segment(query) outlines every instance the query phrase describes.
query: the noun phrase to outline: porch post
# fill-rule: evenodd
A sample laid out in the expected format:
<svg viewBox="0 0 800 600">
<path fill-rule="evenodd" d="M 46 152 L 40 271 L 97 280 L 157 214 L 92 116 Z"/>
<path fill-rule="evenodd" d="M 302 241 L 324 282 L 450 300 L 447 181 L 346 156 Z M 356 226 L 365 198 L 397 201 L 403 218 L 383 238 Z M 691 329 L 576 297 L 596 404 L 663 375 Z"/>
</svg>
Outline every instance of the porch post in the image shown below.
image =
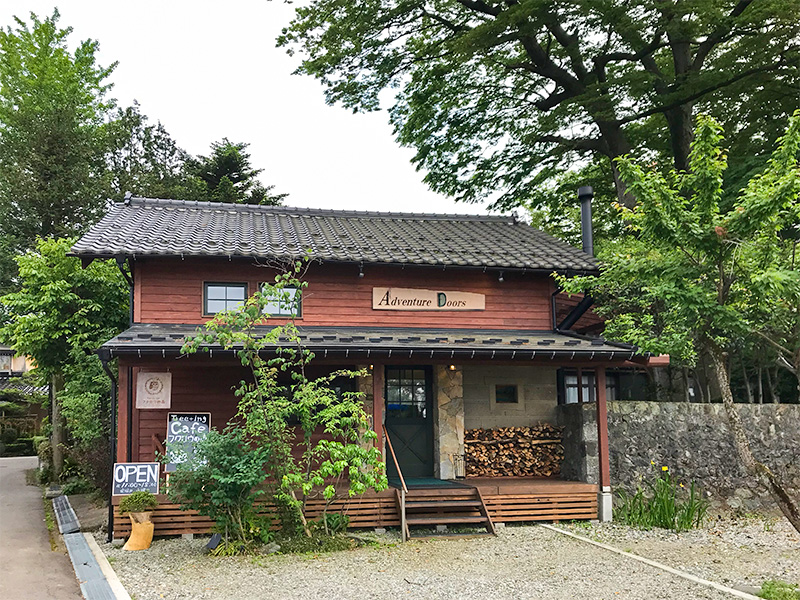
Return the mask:
<svg viewBox="0 0 800 600">
<path fill-rule="evenodd" d="M 607 413 L 606 382 L 606 376 L 605 367 L 598 367 L 596 371 L 596 394 L 597 398 L 596 407 L 597 412 L 598 444 L 599 474 L 600 491 L 598 493 L 598 518 L 602 521 L 612 521 L 612 498 L 610 482 L 610 470 Z"/>
<path fill-rule="evenodd" d="M 385 458 L 385 446 L 383 436 L 383 421 L 385 368 L 383 363 L 374 363 L 372 375 L 373 389 L 373 429 L 377 435 L 376 446 L 381 451 Z"/>
</svg>

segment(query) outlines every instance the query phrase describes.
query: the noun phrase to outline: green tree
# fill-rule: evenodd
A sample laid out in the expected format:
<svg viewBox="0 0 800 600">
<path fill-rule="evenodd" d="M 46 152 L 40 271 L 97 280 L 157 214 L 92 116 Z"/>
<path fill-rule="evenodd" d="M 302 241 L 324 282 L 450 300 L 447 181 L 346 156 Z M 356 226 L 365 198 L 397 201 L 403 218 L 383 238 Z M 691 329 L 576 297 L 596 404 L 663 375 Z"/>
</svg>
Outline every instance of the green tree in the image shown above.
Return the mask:
<svg viewBox="0 0 800 600">
<path fill-rule="evenodd" d="M 220 202 L 275 205 L 279 204 L 288 194 L 272 194 L 273 186 L 264 187 L 256 178 L 264 169 L 255 169 L 251 166 L 250 155 L 246 150 L 249 144 L 243 143 L 232 143 L 226 137 L 219 142 L 211 143 L 211 155 L 191 158 L 186 163 L 186 171 L 201 180 L 206 186 L 206 200 Z"/>
<path fill-rule="evenodd" d="M 774 335 L 788 337 L 799 348 L 797 315 L 787 322 L 780 318 L 800 306 L 800 273 L 793 264 L 794 242 L 787 243 L 785 231 L 794 231 L 800 223 L 800 113 L 796 113 L 766 169 L 732 197 L 723 184 L 728 159 L 722 147 L 721 126 L 707 115 L 699 118 L 687 173 L 672 171 L 666 175 L 644 168 L 627 158 L 619 161 L 620 172 L 640 203 L 634 210 L 623 209 L 623 216 L 633 233 L 603 255 L 604 268 L 601 276 L 561 280 L 568 292 L 589 291 L 603 305 L 609 336 L 636 344 L 645 350 L 667 354 L 693 365 L 701 355 L 708 358 L 724 405 L 735 446 L 745 470 L 767 489 L 792 525 L 800 532 L 800 511 L 778 474 L 753 457 L 745 428 L 734 405 L 727 362 L 729 353 L 755 333 L 776 343 Z M 762 320 L 764 316 L 774 313 L 779 317 Z"/>
<path fill-rule="evenodd" d="M 67 256 L 75 239 L 40 239 L 35 248 L 17 257 L 20 285 L 20 290 L 0 297 L 0 303 L 8 309 L 11 320 L 0 327 L 0 339 L 12 346 L 17 353 L 30 356 L 34 361 L 38 372 L 50 383 L 53 397 L 52 412 L 54 468 L 58 475 L 62 464 L 65 439 L 62 424 L 62 397 L 66 379 L 96 375 L 94 384 L 71 389 L 69 396 L 74 399 L 82 394 L 97 394 L 100 366 L 97 356 L 86 361 L 85 352 L 92 351 L 128 325 L 128 293 L 127 286 L 113 261 L 96 261 L 84 269 L 79 259 Z M 85 422 L 102 416 L 90 414 L 83 423 L 75 426 L 88 427 Z M 103 392 L 107 395 L 111 383 L 106 383 Z M 92 371 L 87 371 L 87 363 L 92 363 Z M 99 398 L 85 400 L 97 403 Z"/>
<path fill-rule="evenodd" d="M 187 163 L 192 157 L 179 147 L 160 122 L 150 125 L 147 116 L 141 113 L 137 103 L 130 107 L 116 110 L 103 128 L 105 153 L 105 182 L 108 197 L 121 200 L 126 192 L 131 192 L 138 196 L 187 200 L 203 200 L 206 193 L 206 187 L 200 179 L 187 172 Z"/>
<path fill-rule="evenodd" d="M 565 2 L 467 0 L 362 2 L 350 0 L 315 0 L 297 9 L 295 18 L 277 42 L 304 57 L 297 72 L 318 77 L 327 88 L 327 100 L 355 110 L 378 110 L 387 90 L 399 89 L 390 112 L 398 142 L 415 149 L 414 163 L 428 172 L 424 179 L 433 189 L 467 202 L 491 198 L 500 209 L 527 203 L 541 183 L 571 167 L 580 157 L 604 159 L 611 169 L 619 200 L 631 207 L 634 201 L 611 159 L 624 155 L 666 153 L 678 170 L 687 169 L 694 111 L 715 109 L 744 135 L 766 115 L 774 119 L 798 107 L 797 89 L 798 54 L 797 25 L 800 5 L 797 0 L 701 0 Z M 746 100 L 770 101 L 765 112 Z"/>
<path fill-rule="evenodd" d="M 15 271 L 7 257 L 34 246 L 37 237 L 75 235 L 94 221 L 105 204 L 97 171 L 102 168 L 103 150 L 100 140 L 101 125 L 113 102 L 104 99 L 110 86 L 106 81 L 117 63 L 103 68 L 96 63 L 97 41 L 83 40 L 72 53 L 67 45 L 71 29 L 58 27 L 59 13 L 56 9 L 51 16 L 43 20 L 32 13 L 28 23 L 16 18 L 16 29 L 9 27 L 0 32 L 0 233 L 5 259 L 0 266 L 0 290 L 8 290 Z"/>
<path fill-rule="evenodd" d="M 312 380 L 305 371 L 315 355 L 303 347 L 293 318 L 285 325 L 269 328 L 267 308 L 277 302 L 289 307 L 307 285 L 300 278 L 303 263 L 298 261 L 276 276 L 274 285 L 267 285 L 251 297 L 241 309 L 218 314 L 206 324 L 203 331 L 185 343 L 183 352 L 208 351 L 209 345 L 234 350 L 251 375 L 250 381 L 243 381 L 235 393 L 240 397 L 237 415 L 246 440 L 269 455 L 263 474 L 271 486 L 270 494 L 280 509 L 285 533 L 290 533 L 299 524 L 308 536 L 312 533 L 303 515 L 306 501 L 315 493 L 327 500 L 323 524 L 328 528 L 327 509 L 339 496 L 337 483 L 347 482 L 347 497 L 364 493 L 368 489 L 382 490 L 388 486 L 381 452 L 372 444 L 376 438 L 363 407 L 363 394 L 352 392 L 337 393 L 334 389 L 334 380 L 353 378 L 364 373 L 340 370 Z M 296 423 L 300 434 L 295 446 L 301 451 L 298 457 L 292 454 Z M 273 358 L 264 358 L 265 351 L 278 347 Z"/>
</svg>

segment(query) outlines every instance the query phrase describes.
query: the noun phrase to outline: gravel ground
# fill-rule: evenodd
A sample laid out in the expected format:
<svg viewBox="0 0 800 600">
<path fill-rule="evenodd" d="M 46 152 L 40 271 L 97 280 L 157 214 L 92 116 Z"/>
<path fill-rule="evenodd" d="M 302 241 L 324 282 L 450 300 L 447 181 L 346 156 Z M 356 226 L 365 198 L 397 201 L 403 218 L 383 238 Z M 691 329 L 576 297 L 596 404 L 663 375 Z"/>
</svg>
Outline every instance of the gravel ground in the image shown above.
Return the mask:
<svg viewBox="0 0 800 600">
<path fill-rule="evenodd" d="M 536 526 L 500 528 L 498 537 L 413 541 L 406 544 L 385 544 L 380 547 L 367 546 L 351 551 L 317 555 L 211 558 L 201 552 L 206 540 L 156 540 L 148 551 L 129 552 L 100 543 L 123 584 L 135 600 L 166 599 L 366 599 L 370 598 L 451 599 L 457 598 L 484 599 L 538 598 L 551 600 L 580 598 L 586 600 L 615 599 L 700 599 L 719 600 L 730 596 Z M 579 532 L 615 536 L 621 532 L 594 525 Z M 680 539 L 671 540 L 677 553 L 684 545 Z"/>
<path fill-rule="evenodd" d="M 562 526 L 578 534 L 657 561 L 706 579 L 747 591 L 751 588 L 759 589 L 765 580 L 776 579 L 800 584 L 800 536 L 785 519 L 774 516 L 756 516 L 736 519 L 718 515 L 703 528 L 678 534 L 660 529 L 641 531 L 613 523 L 582 523 Z"/>
</svg>

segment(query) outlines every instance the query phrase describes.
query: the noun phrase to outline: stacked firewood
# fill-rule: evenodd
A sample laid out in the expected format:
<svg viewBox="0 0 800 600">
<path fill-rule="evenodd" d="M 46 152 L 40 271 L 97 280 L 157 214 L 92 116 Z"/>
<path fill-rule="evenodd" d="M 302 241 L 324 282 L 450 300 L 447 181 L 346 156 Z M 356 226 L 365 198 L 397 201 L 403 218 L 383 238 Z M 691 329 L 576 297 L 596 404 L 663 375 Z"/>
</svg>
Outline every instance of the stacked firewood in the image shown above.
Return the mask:
<svg viewBox="0 0 800 600">
<path fill-rule="evenodd" d="M 532 476 L 553 476 L 559 474 L 564 456 L 562 438 L 563 428 L 544 423 L 528 427 L 505 427 L 494 429 L 471 429 L 465 431 L 465 453 L 466 473 L 467 477 Z"/>
</svg>

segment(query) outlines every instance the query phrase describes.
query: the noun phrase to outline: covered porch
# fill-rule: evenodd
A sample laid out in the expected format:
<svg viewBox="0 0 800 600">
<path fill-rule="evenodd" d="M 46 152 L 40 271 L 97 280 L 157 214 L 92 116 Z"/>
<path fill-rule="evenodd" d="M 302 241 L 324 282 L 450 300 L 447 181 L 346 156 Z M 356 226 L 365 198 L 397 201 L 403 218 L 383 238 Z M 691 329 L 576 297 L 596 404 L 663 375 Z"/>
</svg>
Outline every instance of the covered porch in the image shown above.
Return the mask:
<svg viewBox="0 0 800 600">
<path fill-rule="evenodd" d="M 322 369 L 349 367 L 363 368 L 366 374 L 353 383 L 364 396 L 364 407 L 378 436 L 390 477 L 430 477 L 463 485 L 479 494 L 484 508 L 493 523 L 521 521 L 610 518 L 611 500 L 606 422 L 607 367 L 626 365 L 636 358 L 633 348 L 561 333 L 509 331 L 323 328 L 300 328 L 305 345 L 316 354 L 315 365 Z M 231 390 L 243 376 L 232 351 L 213 348 L 206 354 L 180 358 L 179 351 L 185 336 L 195 330 L 180 326 L 136 325 L 105 345 L 110 358 L 119 358 L 119 440 L 116 457 L 119 462 L 151 461 L 161 450 L 169 412 L 210 412 L 212 427 L 222 427 L 235 413 L 236 399 Z M 527 471 L 492 469 L 490 476 L 468 469 L 469 437 L 474 431 L 534 428 L 543 423 L 559 433 L 556 440 L 551 433 L 526 445 L 528 455 L 545 446 L 558 449 L 558 468 Z M 403 511 L 396 487 L 377 493 L 371 493 L 333 505 L 350 517 L 350 527 L 392 527 L 401 525 Z M 153 518 L 157 536 L 208 532 L 212 524 L 207 518 L 178 508 L 163 495 Z M 171 372 L 172 397 L 169 409 L 136 408 L 139 374 L 159 371 Z M 577 421 L 573 403 L 593 402 L 596 408 L 592 422 Z M 125 535 L 129 524 L 115 511 L 115 537 Z M 322 512 L 323 501 L 309 500 L 307 518 L 314 518 Z M 431 503 L 443 495 L 427 491 Z M 387 439 L 395 446 L 393 456 Z"/>
</svg>

